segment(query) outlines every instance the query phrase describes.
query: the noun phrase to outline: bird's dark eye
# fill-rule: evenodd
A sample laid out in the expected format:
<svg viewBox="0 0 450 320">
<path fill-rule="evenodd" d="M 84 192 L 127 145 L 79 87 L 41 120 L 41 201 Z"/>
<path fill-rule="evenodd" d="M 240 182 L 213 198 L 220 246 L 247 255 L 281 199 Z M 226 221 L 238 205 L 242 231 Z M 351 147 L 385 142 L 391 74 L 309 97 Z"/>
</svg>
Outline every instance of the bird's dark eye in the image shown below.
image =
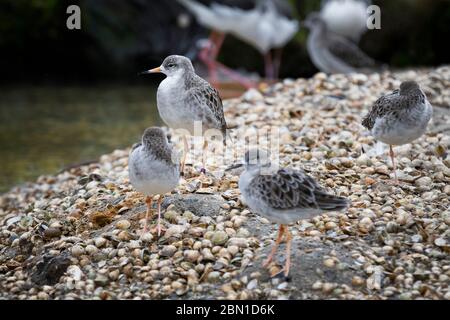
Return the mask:
<svg viewBox="0 0 450 320">
<path fill-rule="evenodd" d="M 169 69 L 170 68 L 174 68 L 176 65 L 173 63 L 169 63 L 171 64 L 168 64 Z"/>
</svg>

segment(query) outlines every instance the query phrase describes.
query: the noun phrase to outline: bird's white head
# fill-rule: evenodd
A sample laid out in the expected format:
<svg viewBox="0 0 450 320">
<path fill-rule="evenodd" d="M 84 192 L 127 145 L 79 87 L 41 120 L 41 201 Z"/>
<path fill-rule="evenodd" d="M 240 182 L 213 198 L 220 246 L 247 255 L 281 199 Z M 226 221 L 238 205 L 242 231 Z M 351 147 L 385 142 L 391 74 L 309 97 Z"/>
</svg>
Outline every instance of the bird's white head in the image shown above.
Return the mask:
<svg viewBox="0 0 450 320">
<path fill-rule="evenodd" d="M 158 73 L 162 73 L 169 77 L 179 77 L 187 73 L 194 72 L 194 69 L 192 63 L 189 58 L 183 56 L 177 55 L 172 55 L 165 58 L 163 62 L 159 67 L 142 72 L 141 74 Z"/>
</svg>

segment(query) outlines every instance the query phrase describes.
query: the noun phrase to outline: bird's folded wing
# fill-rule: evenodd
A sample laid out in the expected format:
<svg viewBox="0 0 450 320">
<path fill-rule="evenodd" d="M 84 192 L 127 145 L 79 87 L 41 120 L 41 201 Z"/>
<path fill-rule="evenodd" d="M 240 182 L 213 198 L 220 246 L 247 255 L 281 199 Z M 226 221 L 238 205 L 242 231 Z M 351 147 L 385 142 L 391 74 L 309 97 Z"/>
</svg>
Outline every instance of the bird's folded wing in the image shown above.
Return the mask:
<svg viewBox="0 0 450 320">
<path fill-rule="evenodd" d="M 328 48 L 331 53 L 338 58 L 344 62 L 348 65 L 354 68 L 366 69 L 376 68 L 378 65 L 376 61 L 368 56 L 362 51 L 361 51 L 357 45 L 346 39 L 337 35 L 329 34 L 328 41 Z"/>
<path fill-rule="evenodd" d="M 325 190 L 320 187 L 313 179 L 301 171 L 289 169 L 279 169 L 276 173 L 269 175 L 260 175 L 254 178 L 250 184 L 247 191 L 251 196 L 264 202 L 274 209 L 284 210 L 295 209 L 316 209 L 321 208 L 317 201 L 317 197 L 322 198 L 326 195 Z"/>
<path fill-rule="evenodd" d="M 371 130 L 373 127 L 377 118 L 382 117 L 393 111 L 395 107 L 399 104 L 399 90 L 397 89 L 390 94 L 380 97 L 372 106 L 370 110 L 367 115 L 363 118 L 362 125 L 368 129 Z"/>
<path fill-rule="evenodd" d="M 222 101 L 219 94 L 217 90 L 212 87 L 208 84 L 202 86 L 198 86 L 191 88 L 186 96 L 186 100 L 185 103 L 193 107 L 197 110 L 201 110 L 202 114 L 201 115 L 203 121 L 217 123 L 221 129 L 225 132 L 226 128 L 226 124 L 223 109 Z"/>
</svg>

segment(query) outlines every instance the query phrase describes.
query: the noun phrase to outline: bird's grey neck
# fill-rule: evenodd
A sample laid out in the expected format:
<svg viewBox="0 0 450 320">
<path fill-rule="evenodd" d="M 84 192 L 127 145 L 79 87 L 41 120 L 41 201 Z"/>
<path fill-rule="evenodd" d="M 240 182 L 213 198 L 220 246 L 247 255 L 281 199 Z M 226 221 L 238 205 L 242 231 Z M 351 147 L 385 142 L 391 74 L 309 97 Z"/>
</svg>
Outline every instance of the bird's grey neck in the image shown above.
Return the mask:
<svg viewBox="0 0 450 320">
<path fill-rule="evenodd" d="M 171 76 L 171 81 L 172 79 L 173 83 L 176 83 L 178 89 L 188 89 L 190 85 L 188 84 L 192 83 L 192 79 L 195 77 L 195 73 L 190 71 L 187 71 L 182 74 L 178 74 Z"/>
<path fill-rule="evenodd" d="M 249 175 L 254 176 L 261 174 L 261 172 L 263 172 L 271 168 L 270 164 L 266 164 L 268 165 L 247 165 L 245 168 L 246 171 Z"/>
<path fill-rule="evenodd" d="M 318 40 L 322 39 L 326 36 L 328 32 L 326 26 L 316 25 L 310 30 L 310 37 Z"/>
<path fill-rule="evenodd" d="M 401 90 L 400 91 L 400 95 L 407 96 L 425 96 L 423 92 L 420 88 L 411 88 L 413 89 Z"/>
</svg>

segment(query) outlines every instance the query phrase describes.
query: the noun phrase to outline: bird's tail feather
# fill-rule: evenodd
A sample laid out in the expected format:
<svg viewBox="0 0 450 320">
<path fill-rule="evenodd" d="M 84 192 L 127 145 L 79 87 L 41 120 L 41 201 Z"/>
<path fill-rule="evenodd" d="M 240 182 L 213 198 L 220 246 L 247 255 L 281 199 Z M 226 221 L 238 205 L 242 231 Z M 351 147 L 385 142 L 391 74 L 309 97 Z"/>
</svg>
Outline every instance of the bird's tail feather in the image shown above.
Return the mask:
<svg viewBox="0 0 450 320">
<path fill-rule="evenodd" d="M 327 211 L 338 211 L 346 209 L 349 206 L 350 202 L 347 198 L 332 195 L 324 193 L 318 193 L 320 194 L 316 194 L 316 201 L 320 209 Z"/>
</svg>

